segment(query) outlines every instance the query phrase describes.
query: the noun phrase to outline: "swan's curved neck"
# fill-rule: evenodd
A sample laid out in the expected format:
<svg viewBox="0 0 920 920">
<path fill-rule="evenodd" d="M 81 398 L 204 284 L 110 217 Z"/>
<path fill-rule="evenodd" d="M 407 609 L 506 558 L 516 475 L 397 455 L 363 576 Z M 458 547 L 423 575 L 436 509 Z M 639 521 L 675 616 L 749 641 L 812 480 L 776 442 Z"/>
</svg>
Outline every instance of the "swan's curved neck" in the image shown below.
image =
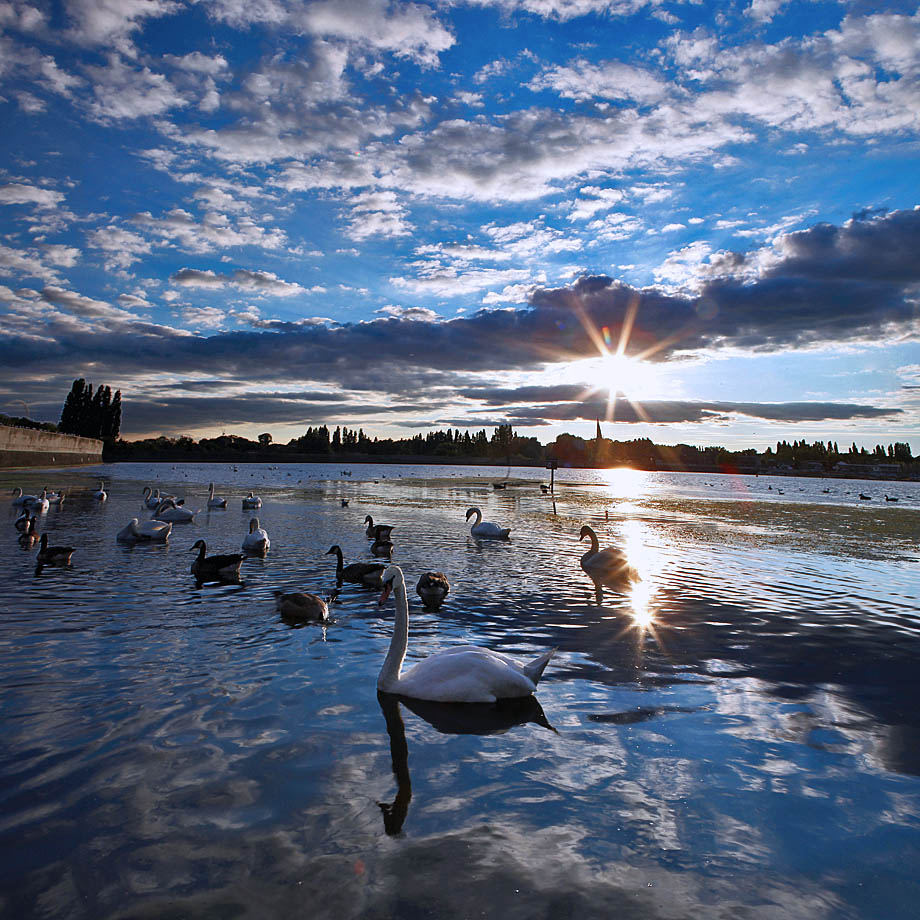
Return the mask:
<svg viewBox="0 0 920 920">
<path fill-rule="evenodd" d="M 480 508 L 474 508 L 473 511 L 475 516 L 475 520 L 471 526 L 474 527 L 478 526 L 482 520 L 482 514 Z"/>
<path fill-rule="evenodd" d="M 588 536 L 590 540 L 590 548 L 587 553 L 583 554 L 586 556 L 591 556 L 595 554 L 599 551 L 599 542 L 596 534 L 593 530 L 589 530 L 586 536 Z"/>
<path fill-rule="evenodd" d="M 398 577 L 394 582 L 394 590 L 396 610 L 393 633 L 389 649 L 378 676 L 377 685 L 379 689 L 392 692 L 397 691 L 401 668 L 406 654 L 408 643 L 408 602 L 404 579 Z"/>
</svg>

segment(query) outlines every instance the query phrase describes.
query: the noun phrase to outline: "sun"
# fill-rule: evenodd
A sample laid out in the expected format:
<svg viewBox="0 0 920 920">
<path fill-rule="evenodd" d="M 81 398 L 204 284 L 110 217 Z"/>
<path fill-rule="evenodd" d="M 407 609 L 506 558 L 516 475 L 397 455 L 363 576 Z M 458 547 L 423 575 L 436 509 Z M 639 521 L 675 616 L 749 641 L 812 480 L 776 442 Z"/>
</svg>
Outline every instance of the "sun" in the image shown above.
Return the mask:
<svg viewBox="0 0 920 920">
<path fill-rule="evenodd" d="M 634 400 L 656 398 L 663 394 L 664 385 L 658 367 L 651 363 L 611 352 L 599 356 L 569 363 L 562 369 L 556 369 L 564 382 L 578 382 L 586 384 L 595 391 L 608 392 L 612 398 L 619 394 Z"/>
</svg>

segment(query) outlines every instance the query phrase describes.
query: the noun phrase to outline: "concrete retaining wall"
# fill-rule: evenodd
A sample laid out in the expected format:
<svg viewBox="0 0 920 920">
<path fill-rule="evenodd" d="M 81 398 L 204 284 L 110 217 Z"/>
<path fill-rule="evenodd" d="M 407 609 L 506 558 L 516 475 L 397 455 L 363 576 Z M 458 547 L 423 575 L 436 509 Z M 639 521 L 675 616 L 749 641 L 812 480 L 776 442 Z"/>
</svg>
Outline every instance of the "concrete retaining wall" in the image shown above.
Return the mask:
<svg viewBox="0 0 920 920">
<path fill-rule="evenodd" d="M 99 440 L 26 428 L 0 426 L 0 467 L 39 467 L 89 465 L 102 462 L 103 441 Z"/>
</svg>

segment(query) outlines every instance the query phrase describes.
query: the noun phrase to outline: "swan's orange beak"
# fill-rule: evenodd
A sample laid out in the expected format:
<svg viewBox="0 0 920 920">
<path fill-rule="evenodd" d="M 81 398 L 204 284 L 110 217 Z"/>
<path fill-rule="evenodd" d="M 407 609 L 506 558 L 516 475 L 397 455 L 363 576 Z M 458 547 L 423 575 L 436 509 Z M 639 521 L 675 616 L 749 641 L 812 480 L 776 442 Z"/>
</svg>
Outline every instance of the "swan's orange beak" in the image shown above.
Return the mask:
<svg viewBox="0 0 920 920">
<path fill-rule="evenodd" d="M 389 596 L 392 591 L 392 582 L 384 584 L 382 592 L 378 600 L 378 606 L 382 606 L 385 602 Z"/>
</svg>

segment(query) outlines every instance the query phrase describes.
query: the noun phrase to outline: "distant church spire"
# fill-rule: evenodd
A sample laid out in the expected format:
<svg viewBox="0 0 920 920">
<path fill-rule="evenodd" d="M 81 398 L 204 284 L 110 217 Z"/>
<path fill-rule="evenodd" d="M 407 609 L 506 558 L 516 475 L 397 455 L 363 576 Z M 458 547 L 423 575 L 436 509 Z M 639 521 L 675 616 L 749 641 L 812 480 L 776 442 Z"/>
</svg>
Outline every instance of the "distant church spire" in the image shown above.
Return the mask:
<svg viewBox="0 0 920 920">
<path fill-rule="evenodd" d="M 602 438 L 602 434 L 600 425 L 599 418 L 596 418 L 596 440 L 601 442 Z"/>
</svg>

